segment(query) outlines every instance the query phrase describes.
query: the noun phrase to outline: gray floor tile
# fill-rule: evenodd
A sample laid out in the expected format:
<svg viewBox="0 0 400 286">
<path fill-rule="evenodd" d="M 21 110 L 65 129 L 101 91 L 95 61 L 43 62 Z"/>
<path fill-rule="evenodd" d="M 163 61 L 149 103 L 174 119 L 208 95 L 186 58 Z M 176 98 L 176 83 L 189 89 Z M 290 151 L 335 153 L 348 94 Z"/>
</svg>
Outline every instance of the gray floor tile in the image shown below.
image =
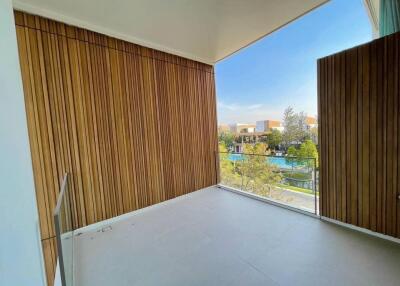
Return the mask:
<svg viewBox="0 0 400 286">
<path fill-rule="evenodd" d="M 75 238 L 75 286 L 179 285 L 191 286 L 202 285 L 272 285 L 400 285 L 400 246 L 389 242 L 327 223 L 313 218 L 213 187 L 211 187 L 135 212 L 122 220 L 111 224 L 111 229 L 104 232 L 94 230 L 85 232 Z"/>
</svg>

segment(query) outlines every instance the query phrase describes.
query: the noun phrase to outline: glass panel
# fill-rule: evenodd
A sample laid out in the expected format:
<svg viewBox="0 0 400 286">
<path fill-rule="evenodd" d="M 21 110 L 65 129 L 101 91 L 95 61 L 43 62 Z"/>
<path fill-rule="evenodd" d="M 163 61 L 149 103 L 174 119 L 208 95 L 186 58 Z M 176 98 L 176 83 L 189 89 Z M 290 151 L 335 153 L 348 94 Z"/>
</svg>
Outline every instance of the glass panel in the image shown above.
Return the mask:
<svg viewBox="0 0 400 286">
<path fill-rule="evenodd" d="M 255 154 L 233 153 L 228 153 L 220 152 L 220 172 L 221 184 L 240 190 L 258 195 L 268 199 L 317 214 L 317 205 L 318 201 L 316 188 L 317 184 L 316 179 L 317 175 L 316 168 L 316 160 L 313 158 L 304 158 L 284 156 L 272 156 Z"/>
<path fill-rule="evenodd" d="M 73 235 L 74 231 L 72 218 L 71 199 L 70 197 L 72 192 L 70 190 L 68 179 L 68 174 L 66 174 L 64 179 L 60 193 L 58 199 L 57 204 L 54 215 L 58 254 L 60 271 L 61 278 L 63 286 L 73 286 L 73 245 L 74 237 Z"/>
</svg>

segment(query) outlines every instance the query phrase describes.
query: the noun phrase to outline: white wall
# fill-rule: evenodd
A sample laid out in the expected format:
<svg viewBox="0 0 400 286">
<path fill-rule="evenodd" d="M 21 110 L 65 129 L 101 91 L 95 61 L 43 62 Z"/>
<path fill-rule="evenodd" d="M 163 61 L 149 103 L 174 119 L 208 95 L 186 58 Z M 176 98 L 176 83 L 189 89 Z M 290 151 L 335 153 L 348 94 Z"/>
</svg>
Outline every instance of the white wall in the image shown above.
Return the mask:
<svg viewBox="0 0 400 286">
<path fill-rule="evenodd" d="M 28 137 L 24 100 L 18 56 L 15 28 L 11 0 L 0 0 L 0 219 L 1 223 L 0 240 L 0 285 L 11 286 L 35 285 L 40 286 L 45 284 L 42 253 L 38 225 L 38 218 Z"/>
</svg>

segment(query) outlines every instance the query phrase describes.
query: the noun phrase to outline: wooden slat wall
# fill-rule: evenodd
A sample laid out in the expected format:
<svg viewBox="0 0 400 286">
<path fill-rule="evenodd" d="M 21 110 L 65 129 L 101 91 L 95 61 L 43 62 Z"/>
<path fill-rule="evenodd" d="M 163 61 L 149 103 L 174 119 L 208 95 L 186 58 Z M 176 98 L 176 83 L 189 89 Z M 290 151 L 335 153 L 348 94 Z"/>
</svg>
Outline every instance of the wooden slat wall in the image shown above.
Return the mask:
<svg viewBox="0 0 400 286">
<path fill-rule="evenodd" d="M 140 46 L 81 29 L 20 12 L 15 12 L 16 26 L 28 124 L 40 225 L 49 284 L 52 284 L 56 251 L 54 240 L 53 212 L 64 172 L 71 173 L 75 227 L 80 227 L 154 204 L 215 184 L 217 180 L 216 158 L 217 140 L 216 105 L 213 67 L 200 63 Z"/>
<path fill-rule="evenodd" d="M 397 33 L 319 60 L 318 65 L 318 88 L 320 131 L 320 182 L 321 198 L 320 211 L 321 215 L 344 222 L 396 237 L 400 237 L 400 201 L 397 197 L 400 193 L 400 152 L 399 148 L 400 108 L 399 92 L 400 72 L 400 34 Z"/>
<path fill-rule="evenodd" d="M 42 249 L 44 258 L 46 275 L 47 285 L 49 286 L 53 285 L 55 274 L 57 262 L 57 245 L 56 238 L 54 237 L 50 237 L 50 238 L 42 240 Z"/>
</svg>

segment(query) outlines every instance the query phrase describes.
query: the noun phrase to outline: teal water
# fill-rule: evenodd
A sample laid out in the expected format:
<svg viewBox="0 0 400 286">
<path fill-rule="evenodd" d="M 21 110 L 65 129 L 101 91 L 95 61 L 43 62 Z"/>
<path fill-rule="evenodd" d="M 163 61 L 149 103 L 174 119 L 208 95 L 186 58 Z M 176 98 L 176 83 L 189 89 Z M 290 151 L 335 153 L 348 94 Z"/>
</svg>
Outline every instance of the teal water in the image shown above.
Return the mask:
<svg viewBox="0 0 400 286">
<path fill-rule="evenodd" d="M 289 162 L 283 157 L 266 157 L 266 159 L 268 162 L 269 163 L 278 167 L 278 168 L 285 169 L 290 169 L 299 165 L 297 162 Z M 244 155 L 242 154 L 230 154 L 229 156 L 229 160 L 234 161 L 240 161 L 244 159 Z"/>
</svg>

